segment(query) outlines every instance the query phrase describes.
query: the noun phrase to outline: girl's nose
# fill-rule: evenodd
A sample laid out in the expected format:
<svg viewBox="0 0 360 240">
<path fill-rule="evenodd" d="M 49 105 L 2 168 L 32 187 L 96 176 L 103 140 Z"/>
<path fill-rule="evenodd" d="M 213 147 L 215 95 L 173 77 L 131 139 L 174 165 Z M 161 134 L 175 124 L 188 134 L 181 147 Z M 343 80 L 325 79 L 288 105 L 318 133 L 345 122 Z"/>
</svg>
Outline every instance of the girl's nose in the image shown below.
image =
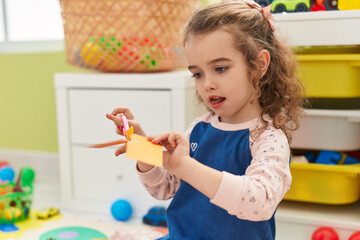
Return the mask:
<svg viewBox="0 0 360 240">
<path fill-rule="evenodd" d="M 217 84 L 216 81 L 213 80 L 215 79 L 207 77 L 204 82 L 204 86 L 205 90 L 210 91 L 208 90 L 213 90 L 217 88 Z"/>
</svg>

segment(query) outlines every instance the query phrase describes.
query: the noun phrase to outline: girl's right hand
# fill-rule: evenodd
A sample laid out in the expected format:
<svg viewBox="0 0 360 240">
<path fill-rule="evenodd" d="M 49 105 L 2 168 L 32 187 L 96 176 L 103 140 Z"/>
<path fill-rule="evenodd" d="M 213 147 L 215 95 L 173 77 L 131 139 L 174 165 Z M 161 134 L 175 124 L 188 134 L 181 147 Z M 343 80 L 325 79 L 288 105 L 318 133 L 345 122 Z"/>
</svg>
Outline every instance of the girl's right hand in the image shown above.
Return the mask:
<svg viewBox="0 0 360 240">
<path fill-rule="evenodd" d="M 116 127 L 116 133 L 120 135 L 123 135 L 122 128 L 124 124 L 121 118 L 121 114 L 124 114 L 128 121 L 129 125 L 133 127 L 134 129 L 134 133 L 146 137 L 146 135 L 139 123 L 135 120 L 133 115 L 129 109 L 124 107 L 118 107 L 113 110 L 111 114 L 106 114 L 106 116 L 109 120 L 113 121 Z M 121 145 L 120 147 L 116 149 L 115 154 L 117 156 L 126 152 L 126 145 Z"/>
</svg>

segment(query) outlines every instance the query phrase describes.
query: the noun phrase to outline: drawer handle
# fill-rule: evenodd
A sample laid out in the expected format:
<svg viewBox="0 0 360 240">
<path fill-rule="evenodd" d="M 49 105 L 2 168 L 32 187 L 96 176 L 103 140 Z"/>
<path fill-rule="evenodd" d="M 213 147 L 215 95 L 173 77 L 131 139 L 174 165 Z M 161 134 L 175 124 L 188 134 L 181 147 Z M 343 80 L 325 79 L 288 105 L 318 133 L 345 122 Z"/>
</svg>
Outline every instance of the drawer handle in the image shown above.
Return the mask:
<svg viewBox="0 0 360 240">
<path fill-rule="evenodd" d="M 121 180 L 123 179 L 123 175 L 120 174 L 116 176 L 116 179 Z"/>
</svg>

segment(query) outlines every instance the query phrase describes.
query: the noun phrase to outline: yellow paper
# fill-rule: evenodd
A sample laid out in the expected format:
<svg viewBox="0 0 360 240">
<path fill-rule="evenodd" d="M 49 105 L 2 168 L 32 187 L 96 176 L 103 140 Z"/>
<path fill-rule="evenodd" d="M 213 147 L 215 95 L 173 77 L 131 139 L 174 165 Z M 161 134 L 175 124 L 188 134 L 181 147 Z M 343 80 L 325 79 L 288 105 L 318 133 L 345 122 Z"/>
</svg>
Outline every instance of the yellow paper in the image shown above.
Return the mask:
<svg viewBox="0 0 360 240">
<path fill-rule="evenodd" d="M 131 137 L 131 141 L 127 142 L 126 153 L 126 157 L 140 161 L 144 163 L 156 166 L 162 166 L 163 164 L 163 153 L 162 146 L 160 145 L 153 144 L 153 143 L 147 140 L 147 138 L 136 134 L 132 134 Z"/>
</svg>

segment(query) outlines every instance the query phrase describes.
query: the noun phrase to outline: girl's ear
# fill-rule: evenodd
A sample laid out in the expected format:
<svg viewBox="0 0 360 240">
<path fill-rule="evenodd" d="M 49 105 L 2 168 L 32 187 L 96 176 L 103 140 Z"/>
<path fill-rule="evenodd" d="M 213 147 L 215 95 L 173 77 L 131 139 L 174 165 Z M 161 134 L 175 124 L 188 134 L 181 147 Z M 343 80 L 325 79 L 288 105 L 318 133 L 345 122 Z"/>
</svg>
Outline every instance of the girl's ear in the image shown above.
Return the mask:
<svg viewBox="0 0 360 240">
<path fill-rule="evenodd" d="M 259 65 L 261 74 L 261 79 L 264 76 L 267 70 L 271 59 L 270 54 L 267 50 L 264 49 L 259 52 L 257 60 Z"/>
</svg>

